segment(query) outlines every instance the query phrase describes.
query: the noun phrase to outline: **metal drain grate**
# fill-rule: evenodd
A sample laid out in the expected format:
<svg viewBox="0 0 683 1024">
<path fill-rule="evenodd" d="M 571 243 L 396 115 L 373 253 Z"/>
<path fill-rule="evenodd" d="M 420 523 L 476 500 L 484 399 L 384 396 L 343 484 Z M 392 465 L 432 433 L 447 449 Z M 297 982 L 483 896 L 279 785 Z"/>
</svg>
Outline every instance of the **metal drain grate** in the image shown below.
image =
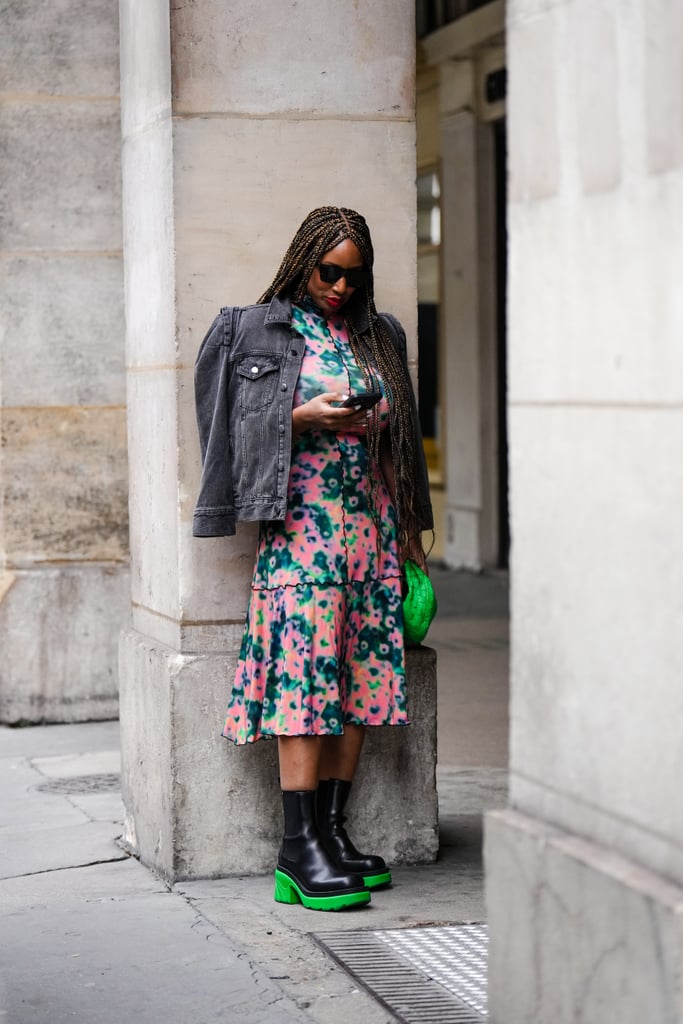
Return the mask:
<svg viewBox="0 0 683 1024">
<path fill-rule="evenodd" d="M 121 788 L 121 781 L 120 774 L 108 773 L 96 774 L 52 779 L 38 786 L 37 791 L 60 794 L 80 794 L 98 792 L 118 792 Z"/>
<path fill-rule="evenodd" d="M 487 925 L 478 924 L 389 930 L 332 932 L 314 936 L 320 946 L 403 1024 L 481 1024 L 486 1018 Z"/>
<path fill-rule="evenodd" d="M 487 1012 L 487 983 L 488 927 L 483 924 L 466 925 L 378 931 L 376 935 L 392 949 L 400 954 L 414 966 L 423 971 L 484 1017 Z"/>
</svg>

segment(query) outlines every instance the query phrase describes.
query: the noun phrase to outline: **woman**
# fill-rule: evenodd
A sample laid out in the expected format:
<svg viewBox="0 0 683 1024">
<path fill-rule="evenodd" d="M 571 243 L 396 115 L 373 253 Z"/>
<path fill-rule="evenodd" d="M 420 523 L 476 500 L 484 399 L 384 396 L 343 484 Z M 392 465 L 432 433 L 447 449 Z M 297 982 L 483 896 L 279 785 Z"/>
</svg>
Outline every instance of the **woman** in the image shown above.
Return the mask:
<svg viewBox="0 0 683 1024">
<path fill-rule="evenodd" d="M 373 247 L 365 218 L 347 208 L 323 207 L 308 214 L 287 250 L 274 280 L 255 306 L 222 310 L 204 341 L 196 365 L 196 394 L 203 463 L 202 484 L 193 527 L 196 537 L 235 533 L 235 520 L 262 521 L 247 621 L 223 735 L 239 745 L 277 736 L 284 815 L 284 836 L 276 870 L 275 900 L 330 910 L 369 902 L 370 889 L 391 883 L 390 873 L 381 857 L 359 853 L 346 834 L 343 815 L 368 725 L 407 725 L 404 689 L 405 672 L 402 627 L 402 564 L 407 556 L 425 566 L 420 532 L 433 526 L 426 471 L 414 398 L 407 369 L 404 331 L 394 318 L 376 313 L 373 286 Z"/>
</svg>

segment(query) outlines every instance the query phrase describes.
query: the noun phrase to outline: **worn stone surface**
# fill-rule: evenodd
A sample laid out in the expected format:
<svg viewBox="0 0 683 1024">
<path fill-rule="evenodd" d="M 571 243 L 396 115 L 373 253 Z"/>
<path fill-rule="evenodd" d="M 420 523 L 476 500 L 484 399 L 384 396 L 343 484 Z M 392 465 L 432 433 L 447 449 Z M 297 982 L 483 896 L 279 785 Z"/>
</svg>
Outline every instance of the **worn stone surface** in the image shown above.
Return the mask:
<svg viewBox="0 0 683 1024">
<path fill-rule="evenodd" d="M 225 623 L 234 623 L 233 647 L 240 642 L 256 548 L 257 524 L 240 524 L 237 536 L 229 538 L 192 538 L 192 519 L 200 480 L 200 461 L 191 368 L 176 372 L 168 368 L 142 369 L 129 372 L 128 407 L 129 458 L 133 469 L 130 481 L 130 506 L 133 512 L 130 530 L 130 545 L 133 564 L 132 594 L 135 627 L 165 643 L 197 650 L 181 636 L 185 622 L 191 630 L 203 629 L 211 633 L 217 623 L 218 634 L 211 646 L 226 650 Z M 189 479 L 179 491 L 177 481 L 180 458 Z"/>
<path fill-rule="evenodd" d="M 555 28 L 559 16 L 552 10 L 543 20 L 514 21 L 514 4 L 507 4 L 512 13 L 508 25 L 507 50 L 510 73 L 507 107 L 510 136 L 515 139 L 509 150 L 509 197 L 512 202 L 550 198 L 557 192 L 560 180 L 560 142 L 558 136 L 558 124 L 556 70 L 557 65 Z"/>
<path fill-rule="evenodd" d="M 683 501 L 683 411 L 646 409 L 546 409 L 514 407 L 510 419 L 512 493 L 515 533 L 512 568 L 514 621 L 519 640 L 512 644 L 511 756 L 513 799 L 530 811 L 605 842 L 683 883 L 683 823 L 677 811 L 683 760 L 677 725 L 683 714 L 683 656 L 679 641 L 683 600 L 683 547 L 677 511 Z"/>
<path fill-rule="evenodd" d="M 263 6 L 256 0 L 247 0 L 239 4 L 226 4 L 218 0 L 207 0 L 203 3 L 174 6 L 171 21 L 174 113 L 226 112 L 269 117 L 292 113 L 329 117 L 372 116 L 414 118 L 414 36 L 402 10 L 399 16 L 389 17 L 383 4 L 359 5 L 350 10 L 335 5 L 301 8 L 295 0 L 285 0 L 278 8 L 276 22 L 263 18 Z M 297 54 L 297 72 L 292 74 L 291 53 Z"/>
<path fill-rule="evenodd" d="M 123 196 L 123 230 L 125 253 L 126 339 L 126 364 L 136 371 L 139 367 L 160 368 L 172 366 L 176 363 L 174 236 L 171 148 L 172 144 L 171 121 L 163 118 L 143 131 L 124 135 L 121 155 L 123 176 L 126 186 Z M 130 98 L 123 106 L 123 115 L 130 103 Z"/>
<path fill-rule="evenodd" d="M 9 567 L 68 560 L 124 561 L 127 556 L 126 421 L 125 408 L 45 407 L 29 409 L 4 409 L 2 413 L 3 455 L 2 497 L 4 517 L 4 543 Z"/>
<path fill-rule="evenodd" d="M 586 18 L 582 4 L 574 4 L 571 13 L 571 51 L 573 55 L 573 93 L 576 97 L 575 122 L 578 144 L 578 157 L 582 185 L 587 194 L 606 191 L 615 188 L 621 179 L 622 163 L 621 140 L 621 128 L 617 98 L 620 93 L 620 76 L 622 72 L 618 62 L 616 21 L 620 15 L 617 4 L 601 4 L 591 18 Z M 611 88 L 604 88 L 604 82 L 611 82 Z"/>
<path fill-rule="evenodd" d="M 680 344 L 680 307 L 677 268 L 683 260 L 683 241 L 677 227 L 683 195 L 683 127 L 681 112 L 681 63 L 677 58 L 683 33 L 683 9 L 664 0 L 653 0 L 627 9 L 610 1 L 587 7 L 581 3 L 509 5 L 510 35 L 509 143 L 511 184 L 509 218 L 509 393 L 512 401 L 681 402 L 683 395 L 683 350 Z M 563 181 L 555 191 L 557 202 L 536 202 L 532 182 L 559 149 Z M 552 126 L 532 126 L 534 103 L 546 104 L 555 94 L 557 111 Z M 530 32 L 543 52 L 554 47 L 567 58 L 547 64 L 547 53 L 530 51 L 525 40 Z M 526 288 L 533 277 L 533 302 L 528 301 Z M 527 183 L 520 193 L 517 180 Z M 536 98 L 526 95 L 534 87 Z"/>
<path fill-rule="evenodd" d="M 128 618 L 129 574 L 126 566 L 88 565 L 67 565 L 6 573 L 2 579 L 6 588 L 0 604 L 0 632 L 3 656 L 0 665 L 0 722 L 58 722 L 113 718 L 118 714 L 116 657 L 118 634 Z"/>
<path fill-rule="evenodd" d="M 129 849 L 139 851 L 142 861 L 167 876 L 172 876 L 174 868 L 173 774 L 170 693 L 169 679 L 163 675 L 159 666 L 167 667 L 169 651 L 150 642 L 144 645 L 138 633 L 128 631 L 121 634 L 119 651 L 122 791 L 125 810 L 123 840 Z"/>
<path fill-rule="evenodd" d="M 670 211 L 678 211 L 683 201 L 683 174 L 649 178 L 635 193 L 620 190 L 584 203 L 570 195 L 560 204 L 513 204 L 509 210 L 510 248 L 509 395 L 511 402 L 568 402 L 681 403 L 683 399 L 683 348 L 680 344 L 680 308 L 677 267 L 683 262 L 683 240 Z M 534 275 L 533 304 L 524 297 L 531 266 Z M 548 259 L 539 260 L 538 251 L 550 253 Z M 605 246 L 605 238 L 613 240 L 613 246 Z"/>
<path fill-rule="evenodd" d="M 43 757 L 35 757 L 31 759 L 32 766 L 47 778 L 71 779 L 93 775 L 111 775 L 120 774 L 120 753 L 118 749 L 94 752 L 89 752 L 74 754 L 50 755 Z"/>
<path fill-rule="evenodd" d="M 437 618 L 430 628 L 427 643 L 436 649 L 438 658 L 438 763 L 465 766 L 486 766 L 502 770 L 507 768 L 509 723 L 508 716 L 509 646 L 507 621 L 498 619 L 466 619 L 459 614 L 457 618 Z M 432 570 L 432 579 L 437 574 Z"/>
<path fill-rule="evenodd" d="M 0 321 L 2 325 L 2 460 L 0 538 L 6 572 L 0 584 L 0 645 L 4 653 L 0 674 L 0 718 L 4 721 L 59 721 L 116 715 L 116 638 L 128 612 L 122 600 L 127 582 L 127 483 L 120 197 L 121 193 L 117 5 L 105 1 L 57 0 L 49 5 L 28 0 L 2 4 L 0 50 L 0 119 L 3 142 L 0 152 Z"/>
<path fill-rule="evenodd" d="M 7 406 L 39 406 L 125 405 L 122 260 L 118 253 L 101 257 L 73 253 L 0 256 L 0 306 L 3 310 L 4 331 L 0 357 L 3 404 Z"/>
<path fill-rule="evenodd" d="M 175 375 L 172 369 L 160 368 L 153 371 L 129 372 L 128 385 L 129 489 L 131 562 L 133 567 L 131 596 L 134 604 L 150 608 L 170 618 L 178 618 L 177 523 L 177 493 L 178 449 L 176 429 L 176 394 Z"/>
<path fill-rule="evenodd" d="M 169 878 L 261 873 L 272 869 L 281 837 L 281 805 L 277 778 L 276 743 L 266 741 L 236 749 L 220 736 L 237 655 L 184 657 L 131 631 L 121 641 L 121 711 L 123 794 L 127 813 L 126 840 L 145 862 Z M 433 860 L 439 847 L 435 780 L 436 750 L 436 682 L 434 653 L 426 648 L 410 652 L 408 701 L 413 724 L 407 729 L 370 730 L 350 808 L 356 836 L 393 863 L 415 863 Z"/>
<path fill-rule="evenodd" d="M 74 765 L 80 761 L 80 770 L 94 776 L 94 781 L 111 767 L 113 761 L 118 759 L 118 750 L 104 751 L 98 750 L 77 755 L 72 753 L 36 758 L 9 756 L 4 741 L 8 731 L 4 730 L 0 742 L 0 768 L 3 795 L 0 813 L 0 878 L 5 879 L 81 866 L 98 862 L 124 859 L 125 855 L 114 841 L 122 819 L 120 797 L 118 813 L 112 818 L 96 805 L 80 807 L 65 793 L 51 792 L 43 787 L 56 780 L 73 780 Z M 39 741 L 36 737 L 31 744 L 32 751 L 39 751 Z"/>
<path fill-rule="evenodd" d="M 658 1020 L 678 1023 L 683 1017 L 681 985 L 683 834 L 679 811 L 683 759 L 677 722 L 681 719 L 683 552 L 678 512 L 683 500 L 683 365 L 680 341 L 683 318 L 676 267 L 681 261 L 680 217 L 683 183 L 679 161 L 683 98 L 671 61 L 683 26 L 678 5 L 655 1 L 625 7 L 614 2 L 511 0 L 509 7 L 511 204 L 509 210 L 509 410 L 512 619 L 510 815 L 492 819 L 488 845 L 492 1020 L 498 1024 Z M 552 194 L 538 189 L 538 161 L 560 162 Z M 553 123 L 533 123 L 534 109 L 548 106 L 553 96 Z"/>
<path fill-rule="evenodd" d="M 31 831 L 3 829 L 0 833 L 0 879 L 15 879 L 23 875 L 49 872 L 101 862 L 122 860 L 126 855 L 111 837 L 112 827 L 111 822 L 90 822 L 83 813 L 83 823 L 77 827 L 72 824 L 56 825 L 41 837 Z"/>
<path fill-rule="evenodd" d="M 415 123 L 402 119 L 380 124 L 354 116 L 328 124 L 315 119 L 194 118 L 174 122 L 175 253 L 179 352 L 184 365 L 192 365 L 201 340 L 221 306 L 254 303 L 274 278 L 283 254 L 305 215 L 316 206 L 334 204 L 357 208 L 368 220 L 375 250 L 375 293 L 378 310 L 390 309 L 406 327 L 412 357 L 416 356 L 415 153 Z M 335 152 L 333 181 L 325 172 L 326 162 L 321 156 L 321 139 L 327 131 Z M 363 174 L 358 173 L 358 155 L 363 154 Z M 272 163 L 263 156 L 272 153 Z"/>
<path fill-rule="evenodd" d="M 0 896 L 6 910 L 0 1006 L 10 1020 L 28 1024 L 42 1024 L 48 1018 L 55 1024 L 64 1024 L 75 1019 L 109 1024 L 122 1019 L 134 1019 L 140 1024 L 186 1024 L 190 1020 L 260 1024 L 291 1024 L 308 1020 L 306 1012 L 294 1006 L 266 974 L 253 967 L 227 935 L 199 915 L 181 898 L 167 889 L 132 858 L 120 863 L 101 863 L 75 871 L 55 871 L 0 883 Z"/>
<path fill-rule="evenodd" d="M 641 5 L 645 28 L 632 42 L 634 49 L 644 48 L 644 95 L 648 169 L 655 174 L 663 173 L 683 166 L 683 120 L 680 116 L 680 98 L 683 93 L 683 63 L 679 60 L 683 41 L 683 6 L 663 0 L 648 0 Z"/>
<path fill-rule="evenodd" d="M 683 986 L 679 969 L 683 952 L 683 890 L 603 847 L 552 828 L 539 821 L 511 810 L 487 815 L 485 857 L 487 876 L 487 908 L 490 931 L 489 970 L 489 1007 L 492 1024 L 571 1024 L 579 1019 L 586 1024 L 602 1024 L 606 1021 L 635 1024 L 647 1019 L 676 1024 L 683 1019 Z"/>
<path fill-rule="evenodd" d="M 83 825 L 89 820 L 80 810 L 49 793 L 40 791 L 39 787 L 46 779 L 26 758 L 11 756 L 4 749 L 0 764 L 3 781 L 3 795 L 0 807 L 0 838 L 7 833 L 10 838 L 17 836 L 25 842 L 32 842 L 37 846 L 45 846 L 42 842 L 36 843 L 36 836 L 31 834 L 45 829 L 64 828 Z M 17 873 L 11 869 L 10 874 Z"/>
<path fill-rule="evenodd" d="M 36 0 L 8 0 L 2 8 L 4 30 L 0 36 L 1 93 L 85 96 L 92 98 L 116 97 L 118 93 L 119 71 L 117 56 L 118 46 L 118 11 L 109 0 L 53 0 L 48 5 Z"/>
<path fill-rule="evenodd" d="M 0 727 L 0 737 L 2 756 L 13 758 L 32 758 L 38 756 L 55 756 L 83 751 L 118 750 L 120 745 L 118 720 L 110 720 L 79 723 L 77 728 L 69 724 L 36 725 L 23 729 Z"/>
<path fill-rule="evenodd" d="M 0 210 L 0 232 L 4 249 L 28 249 L 121 251 L 120 192 L 120 139 L 119 106 L 116 99 L 98 102 L 75 99 L 67 101 L 36 103 L 21 101 L 0 104 L 0 123 L 5 143 L 0 153 L 0 179 L 3 183 Z"/>
<path fill-rule="evenodd" d="M 119 7 L 120 29 L 120 80 L 124 85 L 121 97 L 121 115 L 122 133 L 125 141 L 136 130 L 147 129 L 168 119 L 171 113 L 171 104 L 169 26 L 170 6 L 166 0 L 151 0 L 143 5 L 134 0 L 120 0 Z"/>
</svg>

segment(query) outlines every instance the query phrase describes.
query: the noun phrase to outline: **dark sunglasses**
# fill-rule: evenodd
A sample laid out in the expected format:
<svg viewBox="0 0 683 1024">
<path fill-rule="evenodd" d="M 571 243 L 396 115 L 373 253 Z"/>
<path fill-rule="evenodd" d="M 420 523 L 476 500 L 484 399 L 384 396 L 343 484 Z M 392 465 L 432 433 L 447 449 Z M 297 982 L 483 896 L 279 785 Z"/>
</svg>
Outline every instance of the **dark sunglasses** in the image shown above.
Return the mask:
<svg viewBox="0 0 683 1024">
<path fill-rule="evenodd" d="M 368 282 L 370 277 L 370 272 L 363 268 L 354 268 L 350 269 L 344 268 L 332 263 L 319 263 L 318 268 L 319 274 L 322 281 L 327 284 L 333 284 L 344 277 L 348 287 L 356 288 L 365 286 Z"/>
</svg>

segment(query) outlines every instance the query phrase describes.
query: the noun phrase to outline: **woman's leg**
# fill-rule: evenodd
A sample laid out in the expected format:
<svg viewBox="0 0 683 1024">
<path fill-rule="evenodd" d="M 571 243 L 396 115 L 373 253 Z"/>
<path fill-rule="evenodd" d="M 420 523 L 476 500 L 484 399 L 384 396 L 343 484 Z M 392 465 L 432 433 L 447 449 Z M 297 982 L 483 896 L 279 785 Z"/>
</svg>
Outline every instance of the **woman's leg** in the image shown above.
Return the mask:
<svg viewBox="0 0 683 1024">
<path fill-rule="evenodd" d="M 365 730 L 363 726 L 346 724 L 343 737 L 324 737 L 322 743 L 316 813 L 318 829 L 327 852 L 341 870 L 361 875 L 370 889 L 391 883 L 391 874 L 382 858 L 376 855 L 360 853 L 352 843 L 344 827 L 346 819 L 344 813 L 364 741 Z"/>
<path fill-rule="evenodd" d="M 319 769 L 319 778 L 324 780 L 331 779 L 338 779 L 351 782 L 355 775 L 365 736 L 365 729 L 363 725 L 347 724 L 343 736 L 328 736 L 322 737 L 322 745 Z"/>
<path fill-rule="evenodd" d="M 281 789 L 285 791 L 292 791 L 315 790 L 318 784 L 323 736 L 280 736 L 278 740 L 278 749 Z"/>
<path fill-rule="evenodd" d="M 284 817 L 284 833 L 276 870 L 275 900 L 279 902 L 290 903 L 300 902 L 313 909 L 333 909 L 367 903 L 370 897 L 361 876 L 340 868 L 327 852 L 321 841 L 316 822 L 316 801 L 322 743 L 322 738 L 314 736 L 279 737 L 278 744 Z"/>
</svg>

